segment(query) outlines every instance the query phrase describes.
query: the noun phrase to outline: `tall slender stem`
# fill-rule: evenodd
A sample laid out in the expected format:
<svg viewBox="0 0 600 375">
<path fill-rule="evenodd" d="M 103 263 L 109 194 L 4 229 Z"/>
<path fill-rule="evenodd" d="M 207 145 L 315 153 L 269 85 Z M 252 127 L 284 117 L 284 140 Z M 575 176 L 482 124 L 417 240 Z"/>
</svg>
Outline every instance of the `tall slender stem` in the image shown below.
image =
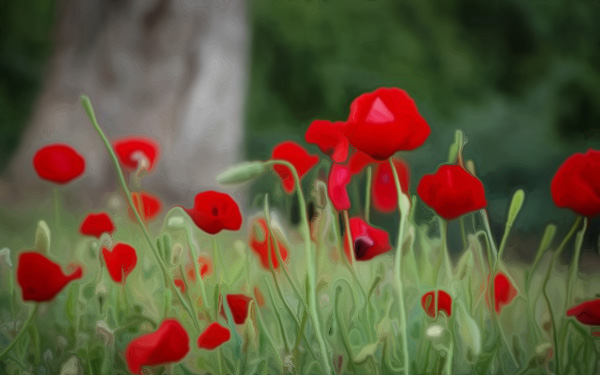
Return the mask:
<svg viewBox="0 0 600 375">
<path fill-rule="evenodd" d="M 11 351 L 11 350 L 16 344 L 27 330 L 31 322 L 34 318 L 35 317 L 38 310 L 39 304 L 36 304 L 31 314 L 26 321 L 25 321 L 20 330 L 16 336 L 13 340 L 0 354 L 0 359 L 1 359 L 7 354 Z"/>
<path fill-rule="evenodd" d="M 365 202 L 365 218 L 366 222 L 370 224 L 370 216 L 371 196 L 372 174 L 372 167 L 368 165 L 366 173 L 366 181 Z"/>
</svg>

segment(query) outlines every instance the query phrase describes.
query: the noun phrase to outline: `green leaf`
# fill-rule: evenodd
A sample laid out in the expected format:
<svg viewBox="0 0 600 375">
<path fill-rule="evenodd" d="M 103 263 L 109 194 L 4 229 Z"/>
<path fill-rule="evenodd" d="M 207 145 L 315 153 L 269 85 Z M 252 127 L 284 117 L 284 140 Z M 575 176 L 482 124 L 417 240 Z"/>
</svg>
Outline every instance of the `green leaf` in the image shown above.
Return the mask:
<svg viewBox="0 0 600 375">
<path fill-rule="evenodd" d="M 378 347 L 378 342 L 374 342 L 366 345 L 354 356 L 354 362 L 357 363 L 361 363 L 365 361 L 369 356 L 373 356 L 376 351 Z"/>
<path fill-rule="evenodd" d="M 455 313 L 455 323 L 458 327 L 458 333 L 462 340 L 462 344 L 466 346 L 474 360 L 481 352 L 481 333 L 474 319 L 471 317 L 461 301 L 457 300 L 455 303 L 457 307 Z"/>
<path fill-rule="evenodd" d="M 239 164 L 234 166 L 227 169 L 221 173 L 216 177 L 217 181 L 222 184 L 235 184 L 247 182 L 260 176 L 266 171 L 263 161 L 255 161 L 253 162 L 248 162 Z"/>
</svg>

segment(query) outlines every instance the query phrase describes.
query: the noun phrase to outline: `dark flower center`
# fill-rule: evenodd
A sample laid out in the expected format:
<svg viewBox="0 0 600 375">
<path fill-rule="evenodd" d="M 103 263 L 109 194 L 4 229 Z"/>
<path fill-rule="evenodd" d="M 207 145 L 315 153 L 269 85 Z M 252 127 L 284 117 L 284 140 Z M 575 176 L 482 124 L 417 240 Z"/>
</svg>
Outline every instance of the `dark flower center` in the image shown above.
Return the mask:
<svg viewBox="0 0 600 375">
<path fill-rule="evenodd" d="M 360 236 L 355 239 L 354 244 L 354 250 L 356 259 L 362 259 L 374 244 L 373 240 L 366 236 Z"/>
<path fill-rule="evenodd" d="M 219 212 L 218 208 L 217 207 L 213 207 L 211 212 L 213 216 L 216 216 L 214 217 L 218 216 Z"/>
</svg>

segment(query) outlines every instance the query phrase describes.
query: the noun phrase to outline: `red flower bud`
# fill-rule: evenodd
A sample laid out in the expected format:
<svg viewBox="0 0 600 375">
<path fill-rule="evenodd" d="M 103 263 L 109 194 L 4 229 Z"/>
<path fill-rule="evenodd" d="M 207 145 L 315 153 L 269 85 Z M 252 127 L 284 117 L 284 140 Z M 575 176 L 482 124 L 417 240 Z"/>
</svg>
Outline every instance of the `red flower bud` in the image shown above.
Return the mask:
<svg viewBox="0 0 600 375">
<path fill-rule="evenodd" d="M 553 200 L 558 207 L 563 207 L 568 208 L 581 215 L 589 217 L 594 217 L 600 215 L 600 151 L 589 149 L 585 154 L 577 153 L 571 156 L 560 166 L 552 180 L 551 185 L 551 192 Z"/>
<path fill-rule="evenodd" d="M 517 294 L 517 291 L 514 287 L 510 281 L 507 276 L 502 273 L 498 273 L 494 279 L 494 297 L 495 309 L 496 313 L 500 313 L 502 306 L 510 304 L 511 302 Z"/>
<path fill-rule="evenodd" d="M 335 163 L 339 163 L 343 162 L 347 159 L 348 155 L 349 142 L 344 134 L 346 123 L 342 122 L 332 122 L 324 120 L 314 120 L 305 133 L 305 139 L 307 143 L 316 144 L 323 153 L 329 155 Z"/>
<path fill-rule="evenodd" d="M 68 145 L 64 144 L 52 144 L 39 149 L 34 156 L 33 161 L 33 165 L 40 178 L 59 184 L 66 184 L 78 177 L 85 171 L 85 160 L 75 149 Z"/>
<path fill-rule="evenodd" d="M 389 236 L 387 232 L 381 229 L 376 228 L 369 225 L 361 218 L 352 218 L 349 220 L 350 224 L 350 231 L 354 245 L 355 259 L 358 261 L 365 261 L 391 250 L 391 245 L 389 242 Z M 349 260 L 351 260 L 351 256 L 347 236 L 346 234 L 344 242 L 344 247 L 345 253 Z"/>
<path fill-rule="evenodd" d="M 165 364 L 182 360 L 189 351 L 189 338 L 187 333 L 180 323 L 174 319 L 166 319 L 155 332 L 141 336 L 130 342 L 125 351 L 125 356 L 129 370 L 133 373 L 141 373 L 142 366 L 152 366 Z"/>
<path fill-rule="evenodd" d="M 588 325 L 600 326 L 600 299 L 594 299 L 596 300 L 587 301 L 580 304 L 571 308 L 567 312 L 567 316 L 574 316 L 580 323 Z"/>
<path fill-rule="evenodd" d="M 108 233 L 111 234 L 115 231 L 115 227 L 110 217 L 105 213 L 100 213 L 96 214 L 90 213 L 83 221 L 80 227 L 80 233 L 84 235 L 90 236 L 94 236 L 98 238 L 104 233 Z"/>
<path fill-rule="evenodd" d="M 109 273 L 112 279 L 117 283 L 124 282 L 126 278 L 134 268 L 137 262 L 137 256 L 134 248 L 127 244 L 122 243 L 118 243 L 113 246 L 112 252 L 105 248 L 103 248 L 102 252 Z"/>
<path fill-rule="evenodd" d="M 197 343 L 198 347 L 204 349 L 211 350 L 216 348 L 226 342 L 231 338 L 231 334 L 229 330 L 218 323 L 214 322 L 209 325 L 205 330 L 199 337 Z"/>
<path fill-rule="evenodd" d="M 436 313 L 436 297 L 434 291 L 427 292 L 423 295 L 421 300 L 421 304 L 427 315 L 433 318 L 435 318 L 440 311 L 444 311 L 449 318 L 452 312 L 452 297 L 446 292 L 442 290 L 438 290 L 437 295 L 439 299 L 438 304 L 438 310 Z"/>
<path fill-rule="evenodd" d="M 273 268 L 276 269 L 280 266 L 275 251 L 275 243 L 269 234 L 268 228 L 264 218 L 258 218 L 255 222 L 251 229 L 250 240 L 250 247 L 260 258 L 262 266 L 266 269 L 270 269 L 268 254 L 270 245 L 271 259 L 273 264 Z M 284 262 L 287 260 L 288 252 L 284 245 L 278 240 L 277 241 L 281 257 Z"/>
<path fill-rule="evenodd" d="M 331 201 L 336 210 L 340 211 L 349 209 L 351 205 L 346 186 L 351 180 L 351 175 L 348 167 L 340 164 L 334 164 L 331 168 L 327 188 L 328 186 L 328 194 Z"/>
<path fill-rule="evenodd" d="M 132 195 L 132 199 L 135 207 L 141 217 L 144 221 L 148 221 L 152 220 L 158 216 L 161 210 L 162 206 L 161 200 L 157 197 L 147 192 L 133 192 Z M 132 220 L 135 219 L 133 212 L 129 207 L 129 213 Z"/>
<path fill-rule="evenodd" d="M 309 154 L 299 145 L 291 141 L 286 141 L 275 146 L 272 153 L 272 160 L 284 160 L 292 164 L 295 168 L 300 179 L 317 163 L 319 159 L 318 156 Z M 282 181 L 284 189 L 288 194 L 294 192 L 295 184 L 292 172 L 286 167 L 282 165 L 275 165 L 273 168 L 280 177 Z"/>
<path fill-rule="evenodd" d="M 373 92 L 364 94 L 355 99 L 352 103 L 345 133 L 352 146 L 378 160 L 383 160 L 388 158 L 398 151 L 405 150 L 412 150 L 422 145 L 430 133 L 430 129 L 425 120 L 421 117 L 413 100 L 405 91 L 397 88 L 380 88 Z"/>
<path fill-rule="evenodd" d="M 248 312 L 249 303 L 252 299 L 251 297 L 241 294 L 230 294 L 226 296 L 227 302 L 231 312 L 235 324 L 243 324 L 247 318 Z M 221 315 L 226 319 L 226 315 L 223 305 L 221 308 Z"/>
<path fill-rule="evenodd" d="M 59 265 L 51 261 L 40 253 L 33 252 L 20 253 L 17 271 L 17 281 L 22 289 L 23 301 L 29 301 L 42 302 L 51 300 L 71 281 L 78 279 L 82 277 L 82 271 L 81 267 L 77 267 L 73 273 L 69 275 L 65 275 L 62 271 Z"/>
<path fill-rule="evenodd" d="M 225 229 L 230 230 L 240 230 L 242 222 L 242 217 L 237 203 L 227 194 L 214 191 L 206 191 L 196 195 L 193 209 L 184 209 L 197 226 L 208 234 L 215 234 Z"/>
<path fill-rule="evenodd" d="M 140 160 L 145 159 L 148 163 L 148 171 L 152 170 L 159 153 L 159 145 L 152 139 L 144 137 L 126 137 L 118 140 L 114 142 L 114 149 L 122 165 L 126 168 L 132 170 L 136 170 L 139 166 Z"/>
<path fill-rule="evenodd" d="M 417 192 L 421 199 L 439 215 L 448 221 L 470 212 L 484 208 L 487 204 L 483 185 L 479 179 L 472 175 L 459 165 L 443 165 L 433 174 L 423 176 L 417 188 Z"/>
<path fill-rule="evenodd" d="M 398 206 L 398 197 L 396 189 L 394 177 L 390 163 L 387 160 L 378 164 L 374 174 L 372 193 L 374 207 L 379 211 L 385 213 L 393 212 Z M 409 170 L 408 166 L 403 160 L 393 158 L 393 162 L 398 175 L 402 191 L 407 192 L 408 190 L 409 178 Z"/>
</svg>

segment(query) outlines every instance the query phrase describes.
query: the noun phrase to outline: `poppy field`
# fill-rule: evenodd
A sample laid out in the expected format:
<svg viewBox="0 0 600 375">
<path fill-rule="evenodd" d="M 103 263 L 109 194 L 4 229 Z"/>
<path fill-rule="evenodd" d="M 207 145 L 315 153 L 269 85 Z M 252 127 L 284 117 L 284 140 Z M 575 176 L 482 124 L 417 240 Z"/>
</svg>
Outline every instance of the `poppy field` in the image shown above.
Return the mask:
<svg viewBox="0 0 600 375">
<path fill-rule="evenodd" d="M 82 106 L 97 132 L 111 158 L 115 172 L 116 198 L 82 217 L 70 214 L 59 206 L 40 221 L 23 249 L 0 249 L 0 373 L 77 374 L 485 374 L 595 374 L 600 372 L 600 300 L 597 296 L 600 276 L 579 271 L 583 239 L 590 221 L 600 215 L 600 151 L 588 149 L 566 158 L 548 183 L 554 205 L 576 213 L 570 229 L 549 224 L 540 236 L 532 264 L 506 259 L 514 223 L 521 211 L 527 209 L 527 194 L 518 188 L 508 202 L 504 234 L 496 239 L 490 228 L 484 184 L 479 178 L 464 135 L 459 131 L 449 146 L 448 159 L 411 186 L 409 165 L 401 158 L 435 134 L 407 92 L 397 88 L 382 88 L 358 96 L 351 104 L 347 119 L 314 120 L 306 129 L 305 142 L 321 150 L 313 154 L 300 144 L 289 140 L 274 146 L 270 160 L 243 162 L 222 172 L 217 179 L 223 186 L 246 184 L 272 172 L 279 177 L 280 189 L 298 203 L 300 221 L 293 225 L 278 214 L 281 209 L 266 193 L 259 198 L 263 209 L 248 213 L 229 193 L 203 190 L 179 205 L 166 206 L 157 195 L 143 189 L 143 180 L 160 160 L 159 141 L 138 135 L 114 140 L 102 131 L 88 97 L 82 96 Z M 75 145 L 49 144 L 36 151 L 31 168 L 58 192 L 87 172 L 84 152 Z M 391 231 L 373 224 L 372 212 L 397 217 L 398 227 Z M 451 233 L 461 242 L 459 252 L 448 249 Z M 365 187 L 364 196 L 348 194 L 351 186 Z"/>
</svg>

